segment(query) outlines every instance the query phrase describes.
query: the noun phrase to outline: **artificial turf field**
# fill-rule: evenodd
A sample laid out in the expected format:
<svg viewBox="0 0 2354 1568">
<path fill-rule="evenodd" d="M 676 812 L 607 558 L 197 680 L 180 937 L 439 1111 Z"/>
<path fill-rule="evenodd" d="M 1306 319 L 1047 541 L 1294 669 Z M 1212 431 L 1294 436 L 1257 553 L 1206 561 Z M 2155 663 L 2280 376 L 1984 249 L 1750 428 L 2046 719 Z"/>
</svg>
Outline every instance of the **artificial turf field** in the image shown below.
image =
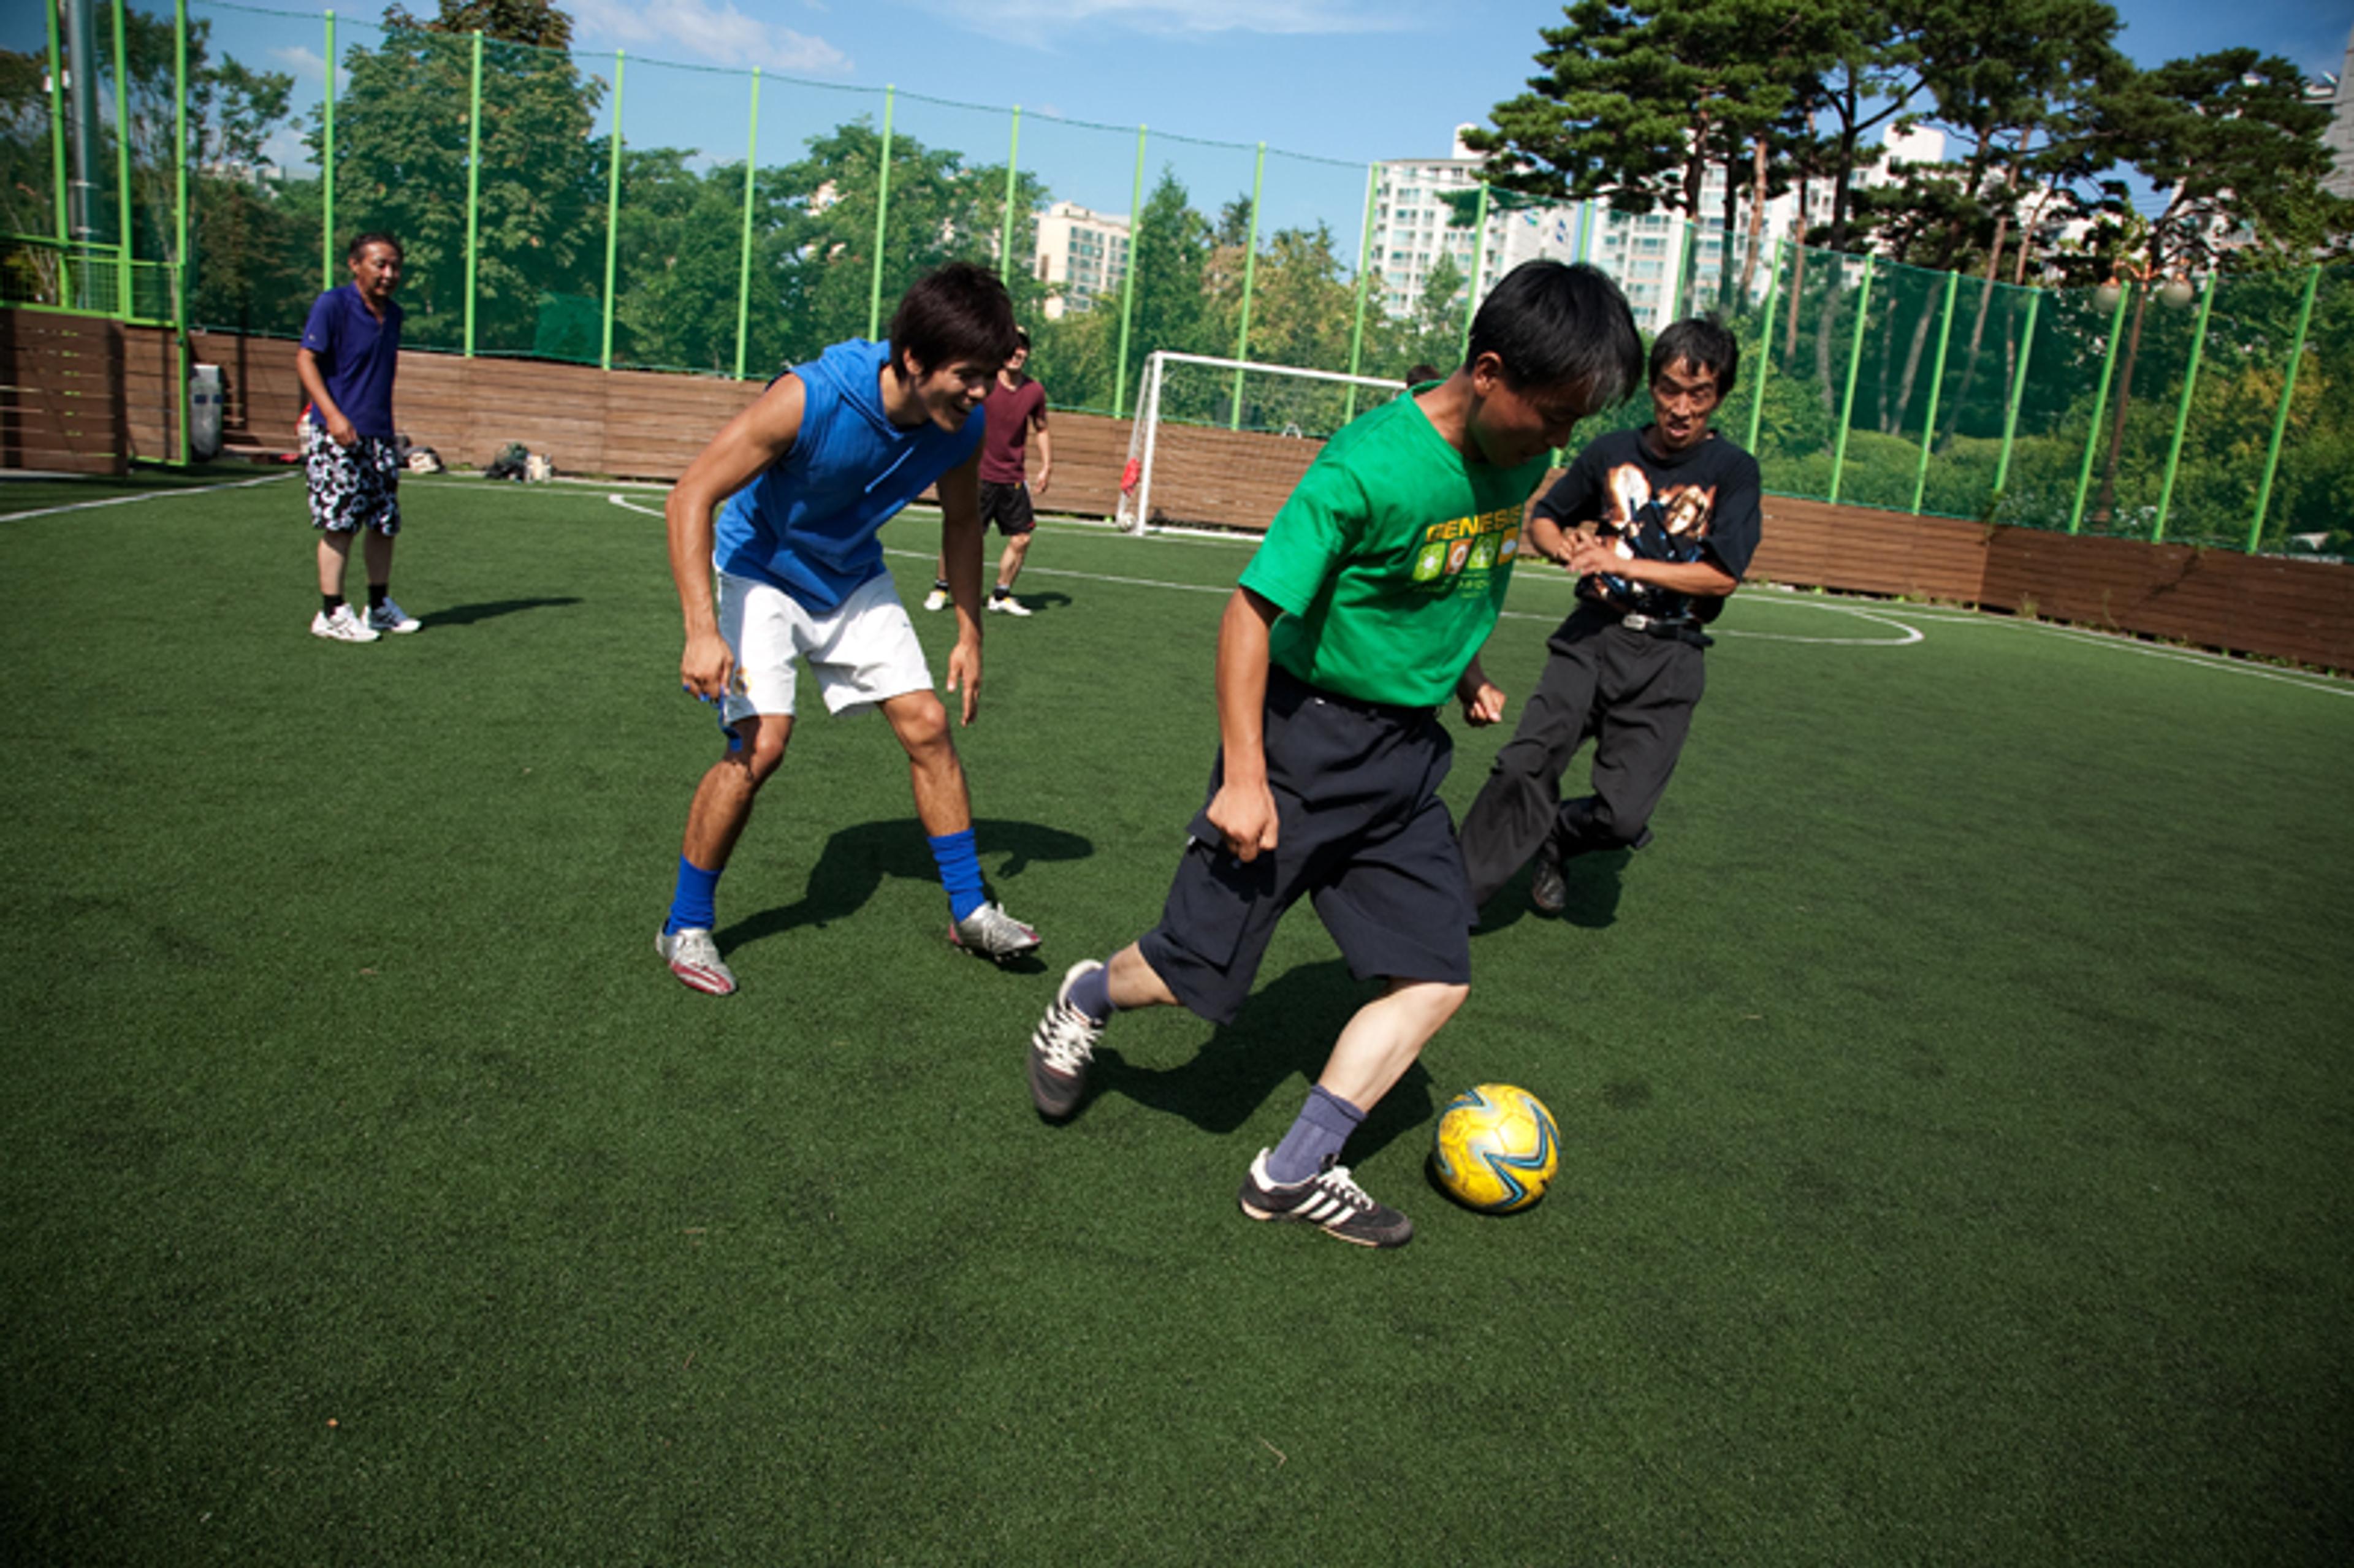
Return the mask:
<svg viewBox="0 0 2354 1568">
<path fill-rule="evenodd" d="M 721 888 L 721 941 L 745 988 L 722 1001 L 678 987 L 652 954 L 687 799 L 716 734 L 675 680 L 679 628 L 651 491 L 412 481 L 394 588 L 427 630 L 365 647 L 319 641 L 299 480 L 31 514 L 101 490 L 0 487 L 4 1007 L 0 1558 L 24 1563 L 1896 1563 L 2343 1562 L 2354 1545 L 2354 685 L 1956 610 L 1748 588 L 1728 609 L 1693 736 L 1647 851 L 1573 866 L 1568 918 L 1539 918 L 1508 888 L 1475 940 L 1472 997 L 1349 1149 L 1365 1186 L 1416 1220 L 1414 1245 L 1379 1255 L 1240 1217 L 1233 1193 L 1254 1151 L 1278 1137 L 1360 988 L 1305 907 L 1286 922 L 1242 1022 L 1222 1032 L 1173 1010 L 1115 1021 L 1080 1116 L 1042 1125 L 1023 1086 L 1025 1038 L 1066 963 L 1120 946 L 1154 919 L 1214 749 L 1212 641 L 1243 546 L 1049 524 L 1023 578 L 1034 619 L 989 618 L 981 722 L 960 736 L 993 888 L 1046 936 L 1044 962 L 1002 972 L 956 952 L 888 727 L 808 712 Z M 1563 1124 L 1563 1172 L 1536 1211 L 1501 1221 L 1450 1208 L 1421 1171 L 1435 1107 L 1493 1078 L 1533 1088 Z M 1487 663 L 1510 694 L 1529 689 L 1568 584 L 1522 572 Z M 920 594 L 938 532 L 915 514 L 885 533 L 902 585 Z M 1449 802 L 1466 808 L 1504 733 L 1459 725 Z M 952 618 L 916 617 L 939 669 Z"/>
</svg>

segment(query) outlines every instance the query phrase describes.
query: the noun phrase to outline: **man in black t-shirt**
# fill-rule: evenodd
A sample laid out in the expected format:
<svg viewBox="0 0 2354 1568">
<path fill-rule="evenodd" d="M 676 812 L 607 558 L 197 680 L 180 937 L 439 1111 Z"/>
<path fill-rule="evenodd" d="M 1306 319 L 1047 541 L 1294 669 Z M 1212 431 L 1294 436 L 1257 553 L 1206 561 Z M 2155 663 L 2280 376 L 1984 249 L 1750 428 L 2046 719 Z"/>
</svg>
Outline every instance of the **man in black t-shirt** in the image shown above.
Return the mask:
<svg viewBox="0 0 2354 1568">
<path fill-rule="evenodd" d="M 1654 423 L 1599 438 L 1535 505 L 1522 546 L 1577 573 L 1579 607 L 1550 637 L 1547 667 L 1458 832 L 1475 907 L 1484 902 L 1535 855 L 1531 897 L 1540 909 L 1557 914 L 1567 901 L 1561 863 L 1580 853 L 1649 843 L 1648 821 L 1670 780 L 1704 685 L 1705 630 L 1744 573 L 1760 535 L 1760 477 L 1755 458 L 1711 430 L 1709 419 L 1737 379 L 1739 347 L 1734 336 L 1711 316 L 1677 322 L 1657 338 L 1649 361 Z M 1562 802 L 1559 781 L 1573 754 L 1589 735 L 1596 739 L 1592 795 Z"/>
</svg>

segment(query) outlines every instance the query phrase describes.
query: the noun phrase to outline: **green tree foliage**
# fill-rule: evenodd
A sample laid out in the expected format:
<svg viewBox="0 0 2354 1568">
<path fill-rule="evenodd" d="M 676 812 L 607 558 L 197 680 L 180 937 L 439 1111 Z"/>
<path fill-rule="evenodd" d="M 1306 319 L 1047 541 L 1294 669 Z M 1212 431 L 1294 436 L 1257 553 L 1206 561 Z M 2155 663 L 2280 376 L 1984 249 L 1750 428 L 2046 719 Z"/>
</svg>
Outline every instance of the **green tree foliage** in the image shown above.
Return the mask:
<svg viewBox="0 0 2354 1568">
<path fill-rule="evenodd" d="M 482 44 L 478 227 L 474 302 L 477 346 L 493 351 L 528 352 L 538 339 L 539 317 L 555 298 L 594 295 L 600 288 L 606 198 L 603 143 L 592 133 L 605 86 L 577 69 L 567 54 L 523 43 L 487 38 Z M 338 226 L 345 234 L 381 229 L 398 237 L 406 252 L 407 341 L 451 347 L 462 341 L 466 272 L 469 127 L 473 39 L 454 24 L 472 19 L 469 8 L 449 1 L 440 18 L 415 28 L 396 6 L 379 48 L 354 48 L 345 56 L 350 81 L 337 106 L 334 157 Z M 323 156 L 323 124 L 314 120 L 310 140 L 315 154 Z M 504 9 L 536 12 L 548 8 L 517 5 Z"/>
<path fill-rule="evenodd" d="M 1662 208 L 1695 217 L 1708 164 L 1772 124 L 1782 112 L 1802 60 L 1776 53 L 1773 40 L 1792 36 L 1802 25 L 1784 0 L 1579 0 L 1564 8 L 1569 26 L 1541 30 L 1545 48 L 1535 57 L 1545 74 L 1531 79 L 1528 92 L 1495 107 L 1493 131 L 1474 131 L 1466 141 L 1490 156 L 1488 178 L 1506 189 L 1562 199 L 1604 198 L 1617 210 L 1638 214 Z"/>
</svg>

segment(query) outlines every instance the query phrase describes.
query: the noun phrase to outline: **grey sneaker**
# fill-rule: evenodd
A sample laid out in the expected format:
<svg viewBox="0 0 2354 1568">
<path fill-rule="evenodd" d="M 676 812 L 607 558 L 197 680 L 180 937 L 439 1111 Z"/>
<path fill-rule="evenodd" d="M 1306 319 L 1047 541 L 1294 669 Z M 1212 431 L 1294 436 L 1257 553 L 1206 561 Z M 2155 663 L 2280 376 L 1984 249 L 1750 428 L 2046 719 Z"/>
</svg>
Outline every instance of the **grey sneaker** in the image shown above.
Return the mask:
<svg viewBox="0 0 2354 1568">
<path fill-rule="evenodd" d="M 1001 964 L 1034 951 L 1042 944 L 1038 931 L 1009 916 L 997 903 L 988 901 L 951 926 L 949 938 L 951 944 Z"/>
<path fill-rule="evenodd" d="M 727 995 L 737 990 L 736 977 L 721 959 L 712 934 L 707 928 L 684 928 L 674 934 L 657 933 L 656 948 L 678 980 L 691 989 L 715 995 Z"/>
<path fill-rule="evenodd" d="M 1055 999 L 1032 1035 L 1029 1055 L 1029 1077 L 1034 1101 L 1041 1116 L 1058 1120 L 1069 1116 L 1076 1108 L 1083 1094 L 1094 1048 L 1105 1028 L 1067 1000 L 1072 987 L 1080 978 L 1103 967 L 1097 960 L 1087 959 L 1073 965 L 1065 975 Z"/>
<path fill-rule="evenodd" d="M 363 643 L 378 641 L 378 633 L 366 624 L 347 602 L 338 607 L 332 615 L 323 611 L 315 613 L 311 627 L 312 635 L 322 639 Z"/>
<path fill-rule="evenodd" d="M 387 597 L 380 606 L 373 607 L 366 614 L 366 623 L 368 629 L 378 633 L 409 634 L 419 630 L 423 625 L 420 620 L 408 614 L 396 601 Z"/>
<path fill-rule="evenodd" d="M 1536 856 L 1530 885 L 1530 901 L 1539 910 L 1549 915 L 1562 915 L 1566 904 L 1566 887 L 1559 852 L 1550 837 Z"/>
<path fill-rule="evenodd" d="M 928 611 L 937 612 L 946 608 L 950 601 L 950 596 L 946 589 L 936 587 L 928 593 L 923 602 L 923 608 Z"/>
<path fill-rule="evenodd" d="M 1313 1224 L 1337 1238 L 1361 1245 L 1380 1248 L 1400 1247 L 1412 1239 L 1413 1228 L 1408 1217 L 1373 1200 L 1330 1155 L 1319 1174 L 1291 1186 L 1273 1183 L 1267 1176 L 1267 1150 L 1262 1149 L 1238 1194 L 1241 1210 L 1253 1220 Z"/>
</svg>

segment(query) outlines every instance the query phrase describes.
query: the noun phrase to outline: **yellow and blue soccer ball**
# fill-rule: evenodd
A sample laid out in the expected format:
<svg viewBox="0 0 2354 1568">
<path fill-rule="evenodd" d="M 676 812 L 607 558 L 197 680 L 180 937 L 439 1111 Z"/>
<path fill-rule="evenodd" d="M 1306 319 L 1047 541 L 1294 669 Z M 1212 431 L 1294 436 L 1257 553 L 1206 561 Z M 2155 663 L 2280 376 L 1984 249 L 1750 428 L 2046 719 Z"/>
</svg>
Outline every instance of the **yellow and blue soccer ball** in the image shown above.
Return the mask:
<svg viewBox="0 0 2354 1568">
<path fill-rule="evenodd" d="M 1553 1115 L 1532 1093 L 1510 1085 L 1480 1085 L 1453 1100 L 1438 1117 L 1430 1164 L 1435 1181 L 1447 1195 L 1478 1213 L 1508 1213 L 1525 1209 L 1539 1202 L 1558 1167 L 1559 1133 Z"/>
</svg>

